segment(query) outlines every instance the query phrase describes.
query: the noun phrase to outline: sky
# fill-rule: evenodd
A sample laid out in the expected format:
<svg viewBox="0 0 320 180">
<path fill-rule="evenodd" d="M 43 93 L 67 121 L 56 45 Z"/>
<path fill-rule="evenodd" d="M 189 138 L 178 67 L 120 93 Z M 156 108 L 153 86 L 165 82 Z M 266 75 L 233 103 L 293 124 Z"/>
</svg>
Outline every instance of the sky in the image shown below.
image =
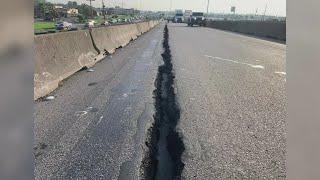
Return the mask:
<svg viewBox="0 0 320 180">
<path fill-rule="evenodd" d="M 266 6 L 267 5 L 266 15 L 270 15 L 281 16 L 286 16 L 286 0 L 210 0 L 209 12 L 218 13 L 230 13 L 231 6 L 236 6 L 236 13 L 243 14 L 255 14 L 257 10 L 257 14 L 263 14 Z M 178 9 L 198 11 L 206 12 L 207 4 L 208 0 L 104 0 L 107 7 L 122 6 L 122 3 L 125 8 L 134 8 L 142 10 L 162 11 L 166 11 L 170 10 L 170 2 L 172 1 L 171 9 L 173 10 Z M 102 0 L 96 0 L 92 2 L 93 6 L 98 7 L 102 7 Z M 47 0 L 55 3 L 65 3 L 69 0 Z M 71 0 L 80 3 L 84 3 L 89 4 L 89 0 Z"/>
</svg>

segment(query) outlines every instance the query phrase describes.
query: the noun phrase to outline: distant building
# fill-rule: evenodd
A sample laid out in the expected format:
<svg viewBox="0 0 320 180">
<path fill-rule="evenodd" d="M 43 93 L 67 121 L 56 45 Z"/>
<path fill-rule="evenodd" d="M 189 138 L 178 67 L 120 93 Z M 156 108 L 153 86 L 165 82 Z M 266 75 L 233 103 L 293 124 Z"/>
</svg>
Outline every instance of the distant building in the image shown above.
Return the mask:
<svg viewBox="0 0 320 180">
<path fill-rule="evenodd" d="M 103 9 L 101 8 L 95 8 L 97 15 L 98 16 L 103 16 Z M 105 13 L 107 10 L 108 9 L 105 9 Z"/>
<path fill-rule="evenodd" d="M 56 14 L 58 18 L 67 17 L 68 17 L 68 10 L 62 6 L 60 5 L 55 5 L 54 7 Z"/>
<path fill-rule="evenodd" d="M 65 8 L 61 5 L 55 5 L 54 8 L 57 9 L 62 9 Z"/>
<path fill-rule="evenodd" d="M 74 17 L 78 16 L 79 12 L 78 9 L 72 8 L 68 10 L 67 9 L 67 13 L 68 17 Z"/>
</svg>

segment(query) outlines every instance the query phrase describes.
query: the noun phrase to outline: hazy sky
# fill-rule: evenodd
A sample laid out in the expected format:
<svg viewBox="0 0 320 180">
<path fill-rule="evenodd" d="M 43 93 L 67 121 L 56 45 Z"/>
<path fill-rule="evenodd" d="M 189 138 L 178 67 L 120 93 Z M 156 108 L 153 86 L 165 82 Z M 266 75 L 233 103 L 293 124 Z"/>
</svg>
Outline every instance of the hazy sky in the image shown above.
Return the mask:
<svg viewBox="0 0 320 180">
<path fill-rule="evenodd" d="M 219 13 L 229 13 L 231 6 L 236 6 L 236 13 L 246 14 L 250 13 L 254 14 L 257 10 L 258 14 L 263 14 L 266 5 L 267 3 L 267 10 L 266 14 L 271 15 L 286 16 L 286 0 L 210 0 L 210 6 L 209 11 Z M 184 10 L 189 9 L 195 11 L 201 11 L 206 12 L 206 6 L 208 0 L 104 0 L 106 6 L 122 6 L 122 1 L 125 8 L 134 8 L 146 10 L 170 10 L 170 1 L 172 1 L 172 10 L 178 9 L 182 9 Z M 93 6 L 97 7 L 101 7 L 102 0 L 96 0 L 93 2 Z M 69 0 L 47 0 L 53 2 L 66 2 Z M 83 0 L 74 0 L 80 3 L 85 3 L 89 4 L 89 1 Z"/>
</svg>

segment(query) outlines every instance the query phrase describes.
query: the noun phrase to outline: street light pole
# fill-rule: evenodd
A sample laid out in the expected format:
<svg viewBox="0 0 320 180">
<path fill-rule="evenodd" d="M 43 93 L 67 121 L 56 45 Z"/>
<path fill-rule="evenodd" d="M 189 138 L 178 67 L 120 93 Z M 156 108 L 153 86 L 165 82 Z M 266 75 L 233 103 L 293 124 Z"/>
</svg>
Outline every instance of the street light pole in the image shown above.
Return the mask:
<svg viewBox="0 0 320 180">
<path fill-rule="evenodd" d="M 263 22 L 265 19 L 265 17 L 268 5 L 268 1 L 267 0 L 265 7 L 264 13 L 262 19 Z"/>
<path fill-rule="evenodd" d="M 105 8 L 104 1 L 102 0 L 102 8 L 104 19 L 105 22 L 106 20 L 106 15 Z"/>
<path fill-rule="evenodd" d="M 209 8 L 210 0 L 208 0 L 207 5 L 207 16 L 209 13 Z"/>
<path fill-rule="evenodd" d="M 92 0 L 90 0 L 90 4 L 91 16 L 91 20 L 93 17 L 93 11 L 92 4 Z"/>
</svg>

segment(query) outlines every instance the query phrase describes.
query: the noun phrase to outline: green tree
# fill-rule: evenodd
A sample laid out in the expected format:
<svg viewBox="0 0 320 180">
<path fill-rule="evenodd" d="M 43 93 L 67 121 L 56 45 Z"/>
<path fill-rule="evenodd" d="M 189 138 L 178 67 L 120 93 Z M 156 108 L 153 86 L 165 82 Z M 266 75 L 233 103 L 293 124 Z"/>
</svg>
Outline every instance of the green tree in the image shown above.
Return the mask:
<svg viewBox="0 0 320 180">
<path fill-rule="evenodd" d="M 78 8 L 78 5 L 76 1 L 68 1 L 67 6 L 69 8 Z"/>
<path fill-rule="evenodd" d="M 76 1 L 73 1 L 73 7 L 76 8 L 78 7 L 78 5 Z"/>
<path fill-rule="evenodd" d="M 86 16 L 85 18 L 82 14 L 79 14 L 78 17 L 80 23 L 85 23 L 87 19 L 86 20 Z"/>
<path fill-rule="evenodd" d="M 86 19 L 91 17 L 91 7 L 89 5 L 85 4 L 81 4 L 78 8 L 80 14 L 82 14 Z M 93 17 L 97 15 L 97 13 L 95 9 L 93 7 L 92 10 Z"/>
<path fill-rule="evenodd" d="M 50 21 L 56 18 L 57 16 L 57 14 L 54 8 L 54 5 L 51 3 L 43 1 L 38 1 L 38 7 L 41 15 L 41 19 L 42 18 L 46 20 L 50 20 Z"/>
</svg>

